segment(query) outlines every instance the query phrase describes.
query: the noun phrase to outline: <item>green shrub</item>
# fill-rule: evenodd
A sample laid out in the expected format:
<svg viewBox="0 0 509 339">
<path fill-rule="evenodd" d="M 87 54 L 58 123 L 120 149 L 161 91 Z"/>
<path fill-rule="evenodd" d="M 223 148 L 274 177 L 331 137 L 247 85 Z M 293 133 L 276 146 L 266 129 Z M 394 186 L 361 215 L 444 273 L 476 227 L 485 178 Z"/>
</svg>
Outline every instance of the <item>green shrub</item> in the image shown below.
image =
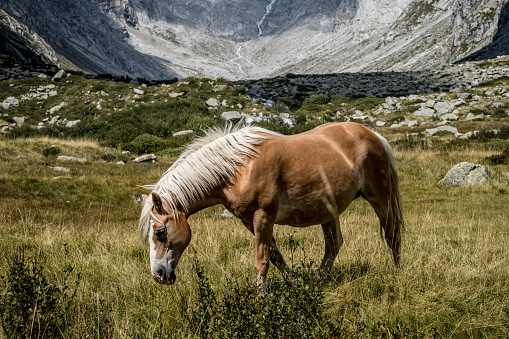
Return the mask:
<svg viewBox="0 0 509 339">
<path fill-rule="evenodd" d="M 330 99 L 328 95 L 326 94 L 318 94 L 314 95 L 310 95 L 312 96 L 304 100 L 303 105 L 303 106 L 312 105 L 322 105 L 326 104 L 330 102 Z"/>
<path fill-rule="evenodd" d="M 155 152 L 164 149 L 168 144 L 162 139 L 158 137 L 148 134 L 142 134 L 134 139 L 134 140 L 125 146 L 125 149 L 134 153 L 139 154 L 143 154 Z"/>
<path fill-rule="evenodd" d="M 253 283 L 247 282 L 243 284 L 232 279 L 228 279 L 225 293 L 220 299 L 212 289 L 206 274 L 204 266 L 195 259 L 195 270 L 197 277 L 197 285 L 196 297 L 189 303 L 182 298 L 182 306 L 184 321 L 192 334 L 202 338 L 331 338 L 340 337 L 342 319 L 335 321 L 325 316 L 324 294 L 322 284 L 314 279 L 314 267 L 310 264 L 297 264 L 294 268 L 293 275 L 300 283 L 296 286 L 287 281 L 274 278 L 262 294 L 259 288 Z"/>
<path fill-rule="evenodd" d="M 4 333 L 10 338 L 32 338 L 65 337 L 65 333 L 69 325 L 68 320 L 68 314 L 70 314 L 79 281 L 79 275 L 74 287 L 70 285 L 70 279 L 73 272 L 73 266 L 65 262 L 62 271 L 62 282 L 50 282 L 44 272 L 44 257 L 40 254 L 35 257 L 28 257 L 23 248 L 19 248 L 15 253 L 7 257 L 6 276 L 1 277 L 2 282 L 6 287 L 6 292 L 0 298 L 0 313 L 1 323 Z"/>
<path fill-rule="evenodd" d="M 487 157 L 486 159 L 490 164 L 494 165 L 509 164 L 509 147 L 508 147 L 499 154 L 497 154 Z"/>
<path fill-rule="evenodd" d="M 60 154 L 61 152 L 60 148 L 56 146 L 52 145 L 49 147 L 47 147 L 43 149 L 42 154 L 47 157 L 48 156 L 52 156 Z"/>
<path fill-rule="evenodd" d="M 497 133 L 493 130 L 481 130 L 476 133 L 471 134 L 469 138 L 470 139 L 472 139 L 484 141 L 488 141 L 492 139 L 501 139 L 505 140 L 509 139 L 509 127 L 503 126 Z"/>
</svg>

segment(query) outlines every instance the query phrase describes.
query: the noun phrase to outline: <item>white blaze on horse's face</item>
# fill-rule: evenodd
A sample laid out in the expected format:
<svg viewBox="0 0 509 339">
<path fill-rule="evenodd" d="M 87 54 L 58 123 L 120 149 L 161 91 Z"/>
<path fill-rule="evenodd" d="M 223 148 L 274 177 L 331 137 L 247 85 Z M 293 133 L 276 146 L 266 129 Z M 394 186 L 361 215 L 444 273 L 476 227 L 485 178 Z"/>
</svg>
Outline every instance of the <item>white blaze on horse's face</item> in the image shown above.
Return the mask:
<svg viewBox="0 0 509 339">
<path fill-rule="evenodd" d="M 166 210 L 162 205 L 162 200 L 157 194 L 153 193 L 153 197 L 154 207 L 151 212 L 149 235 L 148 237 L 150 249 L 150 262 L 152 275 L 155 281 L 162 284 L 172 284 L 176 281 L 175 269 L 183 252 L 190 242 L 191 236 L 191 232 L 184 213 L 175 212 Z"/>
</svg>

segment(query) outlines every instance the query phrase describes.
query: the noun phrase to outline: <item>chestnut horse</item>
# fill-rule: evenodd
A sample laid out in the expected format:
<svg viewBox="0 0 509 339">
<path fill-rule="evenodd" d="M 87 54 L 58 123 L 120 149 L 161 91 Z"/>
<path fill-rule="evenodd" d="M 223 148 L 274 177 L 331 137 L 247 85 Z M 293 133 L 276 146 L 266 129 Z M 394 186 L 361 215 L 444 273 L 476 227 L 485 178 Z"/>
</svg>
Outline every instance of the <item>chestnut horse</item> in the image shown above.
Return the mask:
<svg viewBox="0 0 509 339">
<path fill-rule="evenodd" d="M 373 207 L 380 221 L 380 228 L 392 252 L 395 265 L 400 268 L 400 249 L 403 220 L 398 180 L 393 154 L 387 140 L 358 123 L 326 123 L 302 134 L 285 136 L 257 127 L 231 128 L 211 130 L 203 137 L 195 140 L 166 172 L 155 185 L 142 186 L 152 191 L 149 196 L 144 195 L 144 204 L 138 228 L 142 241 L 149 243 L 152 276 L 158 283 L 173 284 L 176 278 L 175 269 L 181 256 L 191 239 L 191 230 L 187 221 L 189 216 L 209 206 L 222 204 L 242 222 L 255 238 L 255 266 L 257 281 L 261 286 L 265 286 L 270 261 L 285 273 L 291 273 L 273 238 L 274 223 L 302 227 L 321 224 L 325 240 L 325 253 L 318 272 L 329 273 L 343 241 L 338 217 L 359 195 L 367 200 Z"/>
</svg>

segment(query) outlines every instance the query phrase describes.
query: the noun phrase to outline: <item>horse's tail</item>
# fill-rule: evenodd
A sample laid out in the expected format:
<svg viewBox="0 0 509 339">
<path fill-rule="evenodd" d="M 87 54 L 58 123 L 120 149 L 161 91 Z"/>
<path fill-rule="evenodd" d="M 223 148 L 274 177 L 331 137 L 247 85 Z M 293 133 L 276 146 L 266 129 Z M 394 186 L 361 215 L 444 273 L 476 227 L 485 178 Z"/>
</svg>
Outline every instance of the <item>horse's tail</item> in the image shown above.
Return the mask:
<svg viewBox="0 0 509 339">
<path fill-rule="evenodd" d="M 394 229 L 397 234 L 400 235 L 404 228 L 404 222 L 402 206 L 402 201 L 399 184 L 399 179 L 398 174 L 396 168 L 395 160 L 393 152 L 389 144 L 385 138 L 378 134 L 377 134 L 381 141 L 387 153 L 390 165 L 391 196 L 390 207 L 391 208 L 394 220 Z"/>
</svg>

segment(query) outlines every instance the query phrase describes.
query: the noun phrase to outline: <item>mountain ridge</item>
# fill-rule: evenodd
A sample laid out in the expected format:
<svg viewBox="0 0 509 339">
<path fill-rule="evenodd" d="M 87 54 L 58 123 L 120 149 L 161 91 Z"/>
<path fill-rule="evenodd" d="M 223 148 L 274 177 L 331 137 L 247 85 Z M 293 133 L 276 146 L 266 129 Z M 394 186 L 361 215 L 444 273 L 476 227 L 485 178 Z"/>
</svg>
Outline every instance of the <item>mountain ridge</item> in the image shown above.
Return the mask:
<svg viewBox="0 0 509 339">
<path fill-rule="evenodd" d="M 68 2 L 49 0 L 42 4 L 32 0 L 22 1 L 0 0 L 0 9 L 39 36 L 47 45 L 44 49 L 55 56 L 52 61 L 66 60 L 77 68 L 94 73 L 108 73 L 155 79 L 192 76 L 223 77 L 234 80 L 270 77 L 289 73 L 318 74 L 350 72 L 406 71 L 433 68 L 465 59 L 477 51 L 490 48 L 496 40 L 507 41 L 507 11 L 509 0 L 432 0 L 426 1 L 404 0 L 327 0 L 317 6 L 303 0 L 227 1 L 219 0 L 207 1 L 187 0 L 175 2 L 136 0 L 100 0 Z M 497 49 L 498 53 L 509 53 L 502 43 Z M 484 53 L 492 58 L 494 53 Z"/>
</svg>

